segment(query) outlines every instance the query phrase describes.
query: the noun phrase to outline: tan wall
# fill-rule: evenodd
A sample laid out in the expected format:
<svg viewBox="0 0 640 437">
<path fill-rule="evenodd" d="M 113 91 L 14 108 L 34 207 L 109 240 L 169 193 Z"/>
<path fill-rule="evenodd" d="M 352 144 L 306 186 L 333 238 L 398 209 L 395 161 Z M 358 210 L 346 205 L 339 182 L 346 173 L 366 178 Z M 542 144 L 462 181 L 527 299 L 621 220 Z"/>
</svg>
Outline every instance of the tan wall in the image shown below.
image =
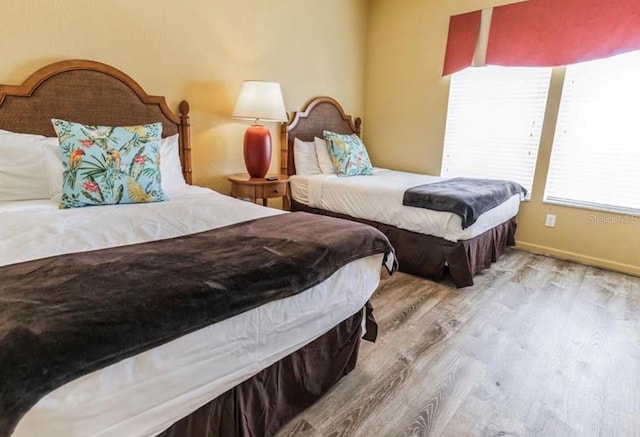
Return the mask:
<svg viewBox="0 0 640 437">
<path fill-rule="evenodd" d="M 491 0 L 393 0 L 371 0 L 365 78 L 365 105 L 364 136 L 374 165 L 439 175 L 446 118 L 449 81 L 441 76 L 449 19 L 450 15 L 511 2 Z M 592 211 L 544 204 L 542 200 L 562 85 L 562 69 L 554 72 L 531 201 L 524 203 L 518 218 L 518 245 L 525 249 L 589 263 L 640 275 L 640 218 L 628 218 Z M 557 214 L 556 228 L 546 228 L 543 223 L 547 213 Z"/>
<path fill-rule="evenodd" d="M 73 0 L 24 0 L 3 2 L 0 32 L 0 83 L 19 84 L 34 70 L 51 62 L 71 58 L 86 58 L 111 64 L 133 77 L 151 94 L 164 95 L 175 110 L 181 98 L 191 102 L 192 118 L 194 182 L 228 193 L 225 175 L 243 171 L 242 138 L 247 122 L 232 120 L 231 114 L 242 80 L 249 79 L 273 80 L 281 83 L 287 110 L 297 110 L 310 98 L 319 94 L 336 96 L 351 113 L 363 113 L 363 73 L 369 0 L 191 0 L 182 2 L 165 0 L 121 0 L 99 1 Z M 271 124 L 275 146 L 272 170 L 279 169 L 278 143 L 279 137 L 277 125 Z"/>
</svg>

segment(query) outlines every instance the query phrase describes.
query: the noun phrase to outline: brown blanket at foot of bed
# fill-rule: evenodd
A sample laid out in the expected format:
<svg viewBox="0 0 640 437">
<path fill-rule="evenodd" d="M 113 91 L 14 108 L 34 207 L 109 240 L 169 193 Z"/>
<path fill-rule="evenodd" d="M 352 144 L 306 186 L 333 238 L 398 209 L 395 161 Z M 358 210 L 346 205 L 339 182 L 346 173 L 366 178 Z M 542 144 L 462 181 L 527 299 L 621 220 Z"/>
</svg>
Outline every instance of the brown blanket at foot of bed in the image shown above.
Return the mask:
<svg viewBox="0 0 640 437">
<path fill-rule="evenodd" d="M 439 211 L 449 212 L 458 215 L 461 219 L 461 226 L 464 230 L 475 223 L 481 215 L 503 203 L 516 194 L 526 195 L 526 189 L 519 184 L 509 181 L 459 177 L 422 185 L 406 190 L 403 196 L 403 205 Z"/>
<path fill-rule="evenodd" d="M 246 222 L 202 233 L 171 239 L 95 251 L 65 255 L 0 267 L 0 436 L 9 435 L 22 415 L 45 394 L 73 379 L 164 343 L 180 336 L 272 301 L 294 295 L 322 282 L 349 262 L 374 254 L 393 256 L 393 249 L 385 236 L 374 228 L 351 222 L 302 213 L 290 213 Z"/>
</svg>

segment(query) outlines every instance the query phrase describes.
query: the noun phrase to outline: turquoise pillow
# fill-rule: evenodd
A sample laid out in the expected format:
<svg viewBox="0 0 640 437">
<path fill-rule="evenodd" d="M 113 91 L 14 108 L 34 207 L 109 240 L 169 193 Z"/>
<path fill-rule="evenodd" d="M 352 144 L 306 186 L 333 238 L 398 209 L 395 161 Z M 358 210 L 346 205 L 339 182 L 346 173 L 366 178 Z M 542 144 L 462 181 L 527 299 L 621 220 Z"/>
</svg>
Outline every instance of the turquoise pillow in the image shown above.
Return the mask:
<svg viewBox="0 0 640 437">
<path fill-rule="evenodd" d="M 161 185 L 160 164 L 160 147 L 162 123 L 155 123 L 146 125 L 121 127 L 92 126 L 56 119 L 51 120 L 59 139 L 63 163 L 63 179 L 61 208 L 74 208 L 95 205 L 156 202 L 167 200 Z"/>
<path fill-rule="evenodd" d="M 332 162 L 336 170 L 337 176 L 373 175 L 373 169 L 365 146 L 361 139 L 356 134 L 348 135 L 339 134 L 327 131 L 324 131 L 323 135 L 328 147 Z"/>
</svg>

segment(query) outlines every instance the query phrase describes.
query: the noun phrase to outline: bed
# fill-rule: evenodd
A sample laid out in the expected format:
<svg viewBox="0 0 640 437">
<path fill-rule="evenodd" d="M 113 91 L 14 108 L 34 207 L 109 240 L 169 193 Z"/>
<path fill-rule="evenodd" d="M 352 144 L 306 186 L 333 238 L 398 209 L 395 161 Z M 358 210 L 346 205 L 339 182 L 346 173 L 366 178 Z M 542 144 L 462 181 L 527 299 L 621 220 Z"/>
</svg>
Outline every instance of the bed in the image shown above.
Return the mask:
<svg viewBox="0 0 640 437">
<path fill-rule="evenodd" d="M 226 273 L 237 263 L 225 244 L 235 239 L 276 252 L 288 250 L 286 232 L 294 221 L 311 219 L 233 199 L 204 188 L 192 186 L 189 105 L 183 100 L 178 117 L 169 109 L 164 98 L 149 96 L 131 77 L 108 65 L 91 61 L 75 60 L 54 63 L 36 72 L 20 86 L 0 86 L 0 130 L 54 138 L 51 118 L 61 118 L 93 125 L 126 126 L 162 121 L 164 141 L 174 137 L 180 182 L 164 188 L 170 200 L 163 202 L 61 209 L 59 193 L 50 198 L 0 202 L 0 409 L 0 434 L 18 436 L 49 435 L 139 436 L 270 435 L 323 394 L 355 367 L 360 338 L 376 334 L 369 299 L 377 287 L 383 260 L 393 269 L 393 251 L 386 239 L 377 241 L 364 256 L 348 257 L 332 266 L 330 274 L 319 277 L 305 257 L 292 259 L 288 268 L 258 266 L 248 262 L 231 274 L 233 288 L 209 278 L 206 288 L 226 291 L 215 306 L 224 306 L 226 298 L 239 306 L 246 289 L 255 287 L 243 280 L 255 269 L 274 276 L 250 282 L 267 282 L 269 293 L 301 283 L 297 293 L 271 298 L 248 309 L 233 309 L 229 316 L 206 324 L 188 291 L 200 271 L 220 264 Z M 40 308 L 53 307 L 66 323 L 65 312 L 78 319 L 75 308 L 86 308 L 93 316 L 108 312 L 113 305 L 134 315 L 107 314 L 76 328 L 64 325 L 53 332 L 51 344 L 45 342 L 49 321 L 40 315 Z M 144 297 L 134 288 L 125 288 L 117 277 L 137 279 L 141 290 L 173 288 L 172 301 L 162 308 L 162 294 Z M 129 325 L 143 325 L 144 343 L 113 355 L 114 344 L 143 334 L 129 330 Z M 181 331 L 154 337 L 152 331 L 187 322 L 173 320 L 180 314 L 195 321 Z M 82 301 L 53 300 L 62 284 L 71 292 L 79 283 Z M 89 362 L 95 354 L 104 353 L 71 376 L 69 370 L 57 368 L 67 362 Z M 141 265 L 128 271 L 122 268 L 121 259 L 140 259 Z M 22 392 L 22 385 L 34 385 L 36 394 Z M 53 272 L 65 265 L 62 278 L 48 276 Z M 68 344 L 63 342 L 67 330 L 75 336 Z M 189 249 L 187 256 L 177 251 L 178 245 Z M 335 221 L 323 224 L 331 228 L 343 226 Z M 51 347 L 59 343 L 65 347 L 58 353 Z M 360 232 L 354 228 L 345 230 L 347 236 Z M 35 375 L 26 374 L 29 367 L 36 366 Z M 155 263 L 167 256 L 161 270 Z M 13 356 L 16 347 L 27 355 Z M 7 399 L 16 391 L 15 403 Z M 280 278 L 278 271 L 292 272 Z"/>
<path fill-rule="evenodd" d="M 520 201 L 520 195 L 513 195 L 507 201 L 479 217 L 477 223 L 463 229 L 460 218 L 454 214 L 402 205 L 403 192 L 410 187 L 442 181 L 442 178 L 375 168 L 372 176 L 339 177 L 328 174 L 296 175 L 294 148 L 295 139 L 312 143 L 316 137 L 322 138 L 324 130 L 344 134 L 361 134 L 361 122 L 359 118 L 352 120 L 337 101 L 329 97 L 319 97 L 309 101 L 301 111 L 295 112 L 287 123 L 283 123 L 281 130 L 281 173 L 289 175 L 292 195 L 291 210 L 308 212 L 353 220 L 371 225 L 385 233 L 395 248 L 401 271 L 424 277 L 439 280 L 448 271 L 455 285 L 461 287 L 473 285 L 473 278 L 478 272 L 491 266 L 503 252 L 505 247 L 515 245 L 516 217 Z"/>
</svg>

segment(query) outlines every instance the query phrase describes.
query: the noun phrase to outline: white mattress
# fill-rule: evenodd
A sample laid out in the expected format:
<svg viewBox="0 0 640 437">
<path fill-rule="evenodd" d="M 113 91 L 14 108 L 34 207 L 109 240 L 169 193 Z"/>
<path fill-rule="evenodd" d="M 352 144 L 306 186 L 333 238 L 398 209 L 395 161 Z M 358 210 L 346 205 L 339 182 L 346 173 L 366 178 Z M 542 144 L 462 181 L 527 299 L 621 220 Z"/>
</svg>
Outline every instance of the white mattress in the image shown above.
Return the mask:
<svg viewBox="0 0 640 437">
<path fill-rule="evenodd" d="M 402 205 L 403 194 L 408 189 L 416 186 L 444 180 L 443 178 L 376 168 L 373 176 L 339 177 L 335 175 L 323 174 L 304 176 L 295 175 L 290 177 L 291 193 L 293 199 L 305 205 L 354 217 L 378 222 L 404 229 L 453 241 L 470 239 L 514 217 L 519 212 L 520 196 L 516 194 L 502 204 L 481 215 L 476 223 L 463 230 L 460 217 L 455 214 Z"/>
<path fill-rule="evenodd" d="M 195 332 L 75 380 L 46 395 L 21 419 L 13 436 L 47 435 L 52 436 L 150 436 L 158 433 L 207 402 L 318 337 L 362 307 L 378 285 L 382 254 L 349 263 L 323 283 L 295 296 L 270 303 Z M 154 204 L 106 206 L 59 211 L 56 200 L 0 203 L 0 265 L 60 254 L 142 242 L 198 232 L 246 220 L 283 212 L 239 201 L 202 188 L 187 187 L 169 194 L 171 201 Z"/>
</svg>

